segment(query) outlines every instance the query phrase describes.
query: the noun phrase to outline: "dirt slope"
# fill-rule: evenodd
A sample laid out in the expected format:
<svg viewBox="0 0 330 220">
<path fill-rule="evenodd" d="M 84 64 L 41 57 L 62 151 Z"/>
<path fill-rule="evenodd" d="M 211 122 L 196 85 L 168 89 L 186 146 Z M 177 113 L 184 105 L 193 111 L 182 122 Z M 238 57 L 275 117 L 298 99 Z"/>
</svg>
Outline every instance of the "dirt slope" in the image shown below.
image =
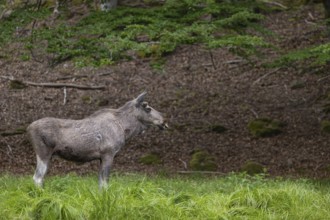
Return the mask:
<svg viewBox="0 0 330 220">
<path fill-rule="evenodd" d="M 322 107 L 326 102 L 323 97 L 329 94 L 330 77 L 323 77 L 330 73 L 328 67 L 320 70 L 310 69 L 302 69 L 303 65 L 277 69 L 264 68 L 258 61 L 250 63 L 232 54 L 226 49 L 207 50 L 199 45 L 181 47 L 174 53 L 166 57 L 167 61 L 162 71 L 151 69 L 147 60 L 135 60 L 99 69 L 91 68 L 75 69 L 69 61 L 50 69 L 46 64 L 33 61 L 23 62 L 19 60 L 19 45 L 12 45 L 8 48 L 13 56 L 13 60 L 0 59 L 0 76 L 12 76 L 18 79 L 36 82 L 60 82 L 95 85 L 106 84 L 106 89 L 102 91 L 95 90 L 90 91 L 67 88 L 67 103 L 63 105 L 64 93 L 62 89 L 35 87 L 30 86 L 20 90 L 10 89 L 8 80 L 0 78 L 0 131 L 11 131 L 26 126 L 33 121 L 46 116 L 65 118 L 80 119 L 103 107 L 101 102 L 109 107 L 117 108 L 143 91 L 148 91 L 148 102 L 156 109 L 166 114 L 172 129 L 163 133 L 153 129 L 129 142 L 115 159 L 114 170 L 133 172 L 134 171 L 151 172 L 184 170 L 184 162 L 188 163 L 194 149 L 205 149 L 215 155 L 219 172 L 237 171 L 248 161 L 255 161 L 264 165 L 272 175 L 287 175 L 316 177 L 320 178 L 330 176 L 330 155 L 329 136 L 320 132 L 320 120 L 327 117 L 322 111 Z M 280 47 L 290 50 L 327 41 L 323 34 L 324 27 L 310 22 L 318 22 L 322 17 L 321 7 L 308 7 L 297 11 L 276 13 L 266 17 L 265 25 L 279 36 L 268 39 Z M 35 164 L 35 155 L 24 134 L 14 136 L 0 137 L 0 173 L 9 172 L 20 174 L 32 174 Z M 283 121 L 286 125 L 282 134 L 269 138 L 255 138 L 247 131 L 247 123 L 257 117 L 267 117 Z M 55 158 L 50 173 L 76 172 L 86 173 L 97 169 L 98 162 L 82 165 L 78 165 Z M 158 165 L 143 165 L 138 162 L 140 157 L 151 152 L 158 153 L 163 161 Z M 222 125 L 229 130 L 221 134 L 209 131 L 211 125 Z M 278 55 L 273 50 L 265 51 L 265 58 L 271 60 Z M 62 79 L 69 76 L 77 76 L 76 78 Z M 86 73 L 87 77 L 78 77 Z"/>
</svg>

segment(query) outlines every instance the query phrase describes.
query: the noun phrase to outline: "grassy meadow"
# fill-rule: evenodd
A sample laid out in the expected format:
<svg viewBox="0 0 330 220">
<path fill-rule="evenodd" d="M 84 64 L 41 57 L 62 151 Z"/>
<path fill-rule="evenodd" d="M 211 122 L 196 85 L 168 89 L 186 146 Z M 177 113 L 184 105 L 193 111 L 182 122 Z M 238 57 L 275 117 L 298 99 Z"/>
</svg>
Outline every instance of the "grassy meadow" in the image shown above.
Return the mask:
<svg viewBox="0 0 330 220">
<path fill-rule="evenodd" d="M 1 175 L 0 180 L 0 219 L 131 219 L 291 219 L 329 219 L 330 213 L 330 182 L 318 182 L 307 180 L 268 179 L 260 176 L 252 177 L 244 175 L 233 174 L 223 177 L 217 177 L 195 176 L 191 177 L 181 176 L 168 178 L 164 177 L 136 175 L 113 174 L 108 189 L 102 191 L 98 189 L 97 177 L 93 176 L 80 176 L 72 175 L 47 177 L 44 189 L 39 189 L 34 186 L 30 176 L 18 177 L 11 175 Z"/>
</svg>

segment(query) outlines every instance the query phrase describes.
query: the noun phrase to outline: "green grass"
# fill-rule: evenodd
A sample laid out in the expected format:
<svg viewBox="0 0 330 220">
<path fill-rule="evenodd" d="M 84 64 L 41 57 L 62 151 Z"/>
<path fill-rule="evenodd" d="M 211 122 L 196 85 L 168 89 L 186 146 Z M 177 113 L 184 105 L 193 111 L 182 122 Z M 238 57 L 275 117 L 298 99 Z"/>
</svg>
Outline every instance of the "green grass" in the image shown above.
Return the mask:
<svg viewBox="0 0 330 220">
<path fill-rule="evenodd" d="M 267 179 L 259 176 L 255 177 L 250 177 L 243 175 L 229 175 L 225 177 L 177 177 L 173 178 L 157 177 L 148 177 L 140 175 L 123 175 L 113 174 L 108 190 L 99 191 L 96 177 L 80 177 L 72 175 L 57 177 L 47 177 L 44 189 L 35 188 L 30 177 L 17 177 L 6 175 L 0 177 L 0 219 L 7 219 L 291 219 L 327 219 L 330 215 L 330 183 L 304 180 Z"/>
</svg>

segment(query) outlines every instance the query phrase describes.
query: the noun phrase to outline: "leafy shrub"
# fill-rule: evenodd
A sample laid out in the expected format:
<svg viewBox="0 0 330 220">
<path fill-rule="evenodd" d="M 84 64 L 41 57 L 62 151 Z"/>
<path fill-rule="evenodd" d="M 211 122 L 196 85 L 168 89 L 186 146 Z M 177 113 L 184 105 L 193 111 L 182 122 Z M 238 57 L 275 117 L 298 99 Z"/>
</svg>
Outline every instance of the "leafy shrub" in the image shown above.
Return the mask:
<svg viewBox="0 0 330 220">
<path fill-rule="evenodd" d="M 265 167 L 262 165 L 256 162 L 252 161 L 248 161 L 241 167 L 241 171 L 245 172 L 250 175 L 254 175 L 264 173 L 265 171 Z"/>
<path fill-rule="evenodd" d="M 327 43 L 312 47 L 311 48 L 307 48 L 291 52 L 282 56 L 274 62 L 273 61 L 273 65 L 278 66 L 291 65 L 292 63 L 301 61 L 310 60 L 312 61 L 312 66 L 319 66 L 329 64 L 330 60 L 330 43 Z"/>
</svg>

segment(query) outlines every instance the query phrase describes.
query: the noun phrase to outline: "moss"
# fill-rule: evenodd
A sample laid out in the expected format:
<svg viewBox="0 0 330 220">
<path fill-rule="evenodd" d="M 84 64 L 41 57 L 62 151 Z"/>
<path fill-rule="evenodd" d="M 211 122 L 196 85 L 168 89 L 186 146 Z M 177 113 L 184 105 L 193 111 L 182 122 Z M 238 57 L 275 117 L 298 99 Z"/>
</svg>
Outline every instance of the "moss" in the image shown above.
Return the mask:
<svg viewBox="0 0 330 220">
<path fill-rule="evenodd" d="M 265 173 L 265 169 L 266 170 L 264 166 L 256 162 L 252 161 L 248 161 L 241 167 L 241 171 L 244 172 L 245 172 L 250 175 L 254 175 L 258 174 Z"/>
<path fill-rule="evenodd" d="M 83 103 L 87 104 L 91 104 L 92 100 L 92 97 L 87 95 L 83 96 L 81 98 L 83 102 Z"/>
<path fill-rule="evenodd" d="M 326 133 L 329 133 L 330 135 L 330 121 L 326 120 L 323 120 L 321 123 L 321 130 Z"/>
<path fill-rule="evenodd" d="M 16 80 L 11 80 L 9 85 L 11 89 L 23 89 L 27 87 L 22 81 Z"/>
<path fill-rule="evenodd" d="M 283 131 L 281 130 L 284 125 L 283 123 L 271 119 L 265 118 L 261 118 L 259 119 L 254 120 L 250 122 L 249 121 L 248 128 L 249 130 L 252 135 L 258 137 L 269 137 L 277 135 L 281 133 Z"/>
<path fill-rule="evenodd" d="M 212 125 L 209 127 L 209 131 L 216 133 L 222 133 L 226 131 L 227 130 L 224 126 L 220 125 Z"/>
<path fill-rule="evenodd" d="M 193 152 L 192 158 L 189 163 L 190 167 L 192 170 L 201 171 L 215 171 L 217 168 L 217 164 L 216 164 L 214 156 L 211 155 L 207 152 L 203 150 L 202 150 L 194 153 Z"/>
<path fill-rule="evenodd" d="M 8 131 L 0 132 L 0 135 L 4 137 L 7 136 L 19 135 L 22 134 L 26 133 L 26 127 L 20 127 L 14 130 L 10 131 Z"/>
<path fill-rule="evenodd" d="M 152 165 L 161 163 L 161 161 L 159 155 L 158 155 L 154 153 L 149 153 L 151 154 L 147 154 L 143 156 L 139 159 L 139 162 L 146 165 Z"/>
</svg>

